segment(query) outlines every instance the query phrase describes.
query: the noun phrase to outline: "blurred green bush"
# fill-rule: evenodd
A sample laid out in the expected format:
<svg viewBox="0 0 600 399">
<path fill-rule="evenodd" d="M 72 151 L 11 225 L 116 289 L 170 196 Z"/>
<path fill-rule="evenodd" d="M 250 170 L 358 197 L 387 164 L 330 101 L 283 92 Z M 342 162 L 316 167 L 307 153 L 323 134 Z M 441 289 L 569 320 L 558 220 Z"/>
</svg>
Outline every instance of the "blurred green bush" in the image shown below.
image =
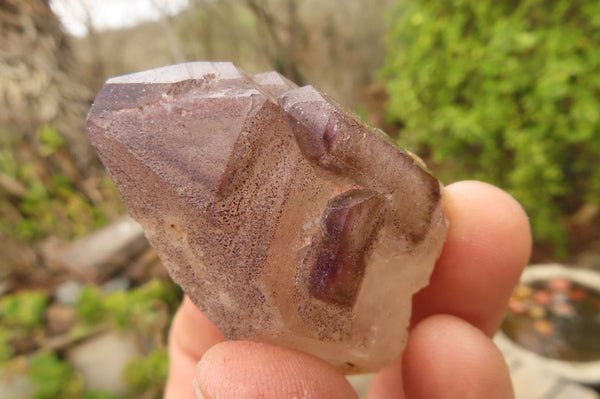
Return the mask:
<svg viewBox="0 0 600 399">
<path fill-rule="evenodd" d="M 522 203 L 530 215 L 535 239 L 552 242 L 563 255 L 567 245 L 563 215 L 574 213 L 582 204 L 600 204 L 600 50 L 600 2 L 588 0 L 512 0 L 506 1 L 476 0 L 412 0 L 401 2 L 392 14 L 386 61 L 381 75 L 389 95 L 387 112 L 392 121 L 404 125 L 398 141 L 424 154 L 439 167 L 442 179 L 475 178 L 490 182 L 506 189 Z"/>
</svg>

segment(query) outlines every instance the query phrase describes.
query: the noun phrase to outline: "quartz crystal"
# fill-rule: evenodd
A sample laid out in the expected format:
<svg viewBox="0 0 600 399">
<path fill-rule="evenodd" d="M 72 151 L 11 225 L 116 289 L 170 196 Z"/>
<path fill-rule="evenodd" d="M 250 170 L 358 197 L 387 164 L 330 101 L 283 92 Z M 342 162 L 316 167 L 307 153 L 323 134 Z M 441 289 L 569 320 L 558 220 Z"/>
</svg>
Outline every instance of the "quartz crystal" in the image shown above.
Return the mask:
<svg viewBox="0 0 600 399">
<path fill-rule="evenodd" d="M 300 88 L 274 71 L 251 76 L 229 63 L 194 62 L 164 67 L 109 79 L 95 100 L 88 117 L 88 133 L 131 215 L 139 222 L 173 278 L 227 338 L 264 341 L 292 347 L 323 358 L 347 374 L 376 371 L 400 354 L 405 344 L 413 294 L 426 285 L 445 238 L 448 225 L 441 208 L 441 186 L 416 157 L 392 144 L 385 134 L 364 124 L 310 85 Z"/>
</svg>

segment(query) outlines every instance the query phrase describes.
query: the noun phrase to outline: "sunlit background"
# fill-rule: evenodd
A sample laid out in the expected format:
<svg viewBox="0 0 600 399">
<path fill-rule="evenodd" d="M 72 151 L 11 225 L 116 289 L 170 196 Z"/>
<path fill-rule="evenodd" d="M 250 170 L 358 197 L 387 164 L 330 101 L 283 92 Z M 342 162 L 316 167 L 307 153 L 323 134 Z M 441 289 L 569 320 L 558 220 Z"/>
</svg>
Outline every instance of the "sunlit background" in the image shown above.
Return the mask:
<svg viewBox="0 0 600 399">
<path fill-rule="evenodd" d="M 52 11 L 56 14 L 67 33 L 78 37 L 82 37 L 88 34 L 90 29 L 102 31 L 103 30 L 129 28 L 144 22 L 157 21 L 163 17 L 177 14 L 187 8 L 190 4 L 190 0 L 130 0 L 126 1 L 112 0 L 54 0 L 49 2 Z"/>
<path fill-rule="evenodd" d="M 498 185 L 515 196 L 529 213 L 534 237 L 532 264 L 560 263 L 570 270 L 600 272 L 600 2 L 593 0 L 476 1 L 376 0 L 281 0 L 0 0 L 0 331 L 0 398 L 160 398 L 166 373 L 165 334 L 182 293 L 170 281 L 159 260 L 145 240 L 141 229 L 126 215 L 114 185 L 109 181 L 85 134 L 85 117 L 93 98 L 108 77 L 185 61 L 206 60 L 231 61 L 251 73 L 276 70 L 299 84 L 311 84 L 331 95 L 371 124 L 384 130 L 399 144 L 420 155 L 444 184 L 463 179 L 479 179 Z M 551 359 L 567 352 L 560 346 L 577 334 L 576 346 L 589 355 L 600 352 L 600 297 L 591 288 L 569 280 L 567 271 L 544 282 L 524 283 L 516 289 L 506 313 L 512 339 L 523 324 L 526 345 Z M 600 372 L 596 372 L 597 380 L 582 381 L 548 372 L 538 364 L 520 369 L 514 364 L 528 364 L 503 345 L 514 374 L 518 399 L 533 397 L 526 384 L 557 394 L 552 398 L 597 398 Z M 355 380 L 358 392 L 364 396 L 365 380 Z"/>
</svg>

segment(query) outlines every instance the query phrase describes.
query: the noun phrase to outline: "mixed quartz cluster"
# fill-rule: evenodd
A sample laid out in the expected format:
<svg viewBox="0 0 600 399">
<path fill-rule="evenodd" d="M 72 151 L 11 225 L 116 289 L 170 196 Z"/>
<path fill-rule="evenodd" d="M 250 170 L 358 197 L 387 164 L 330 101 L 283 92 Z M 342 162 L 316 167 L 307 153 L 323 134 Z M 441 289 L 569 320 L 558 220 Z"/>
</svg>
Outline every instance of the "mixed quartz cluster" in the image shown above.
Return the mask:
<svg viewBox="0 0 600 399">
<path fill-rule="evenodd" d="M 415 156 L 393 145 L 381 131 L 368 127 L 311 86 L 299 87 L 275 72 L 249 75 L 229 63 L 196 62 L 175 65 L 109 79 L 97 96 L 88 116 L 88 133 L 131 215 L 142 225 L 149 240 L 174 279 L 227 338 L 264 341 L 292 347 L 321 357 L 347 373 L 371 372 L 386 365 L 403 350 L 413 294 L 426 285 L 445 238 L 448 225 L 441 208 L 441 186 Z"/>
</svg>

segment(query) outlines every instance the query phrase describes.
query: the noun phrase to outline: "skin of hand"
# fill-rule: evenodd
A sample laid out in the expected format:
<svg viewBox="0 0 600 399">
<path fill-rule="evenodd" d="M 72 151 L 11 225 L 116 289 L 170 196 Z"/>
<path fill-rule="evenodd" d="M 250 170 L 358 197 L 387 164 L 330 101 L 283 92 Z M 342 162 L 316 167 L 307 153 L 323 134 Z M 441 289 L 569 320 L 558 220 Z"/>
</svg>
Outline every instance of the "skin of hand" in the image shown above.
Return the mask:
<svg viewBox="0 0 600 399">
<path fill-rule="evenodd" d="M 500 326 L 509 296 L 530 256 L 531 237 L 528 219 L 520 205 L 509 195 L 496 187 L 475 181 L 453 183 L 444 189 L 443 206 L 450 223 L 447 239 L 428 286 L 414 296 L 411 330 L 404 353 L 375 376 L 367 396 L 368 399 L 427 399 L 471 398 L 504 399 L 514 397 L 509 372 L 503 357 L 490 339 Z M 169 336 L 169 376 L 165 390 L 165 399 L 190 399 L 259 398 L 263 399 L 308 398 L 314 399 L 357 398 L 356 394 L 344 376 L 327 363 L 313 356 L 291 349 L 269 344 L 244 341 L 224 341 L 218 329 L 186 297 L 174 319 Z"/>
</svg>

